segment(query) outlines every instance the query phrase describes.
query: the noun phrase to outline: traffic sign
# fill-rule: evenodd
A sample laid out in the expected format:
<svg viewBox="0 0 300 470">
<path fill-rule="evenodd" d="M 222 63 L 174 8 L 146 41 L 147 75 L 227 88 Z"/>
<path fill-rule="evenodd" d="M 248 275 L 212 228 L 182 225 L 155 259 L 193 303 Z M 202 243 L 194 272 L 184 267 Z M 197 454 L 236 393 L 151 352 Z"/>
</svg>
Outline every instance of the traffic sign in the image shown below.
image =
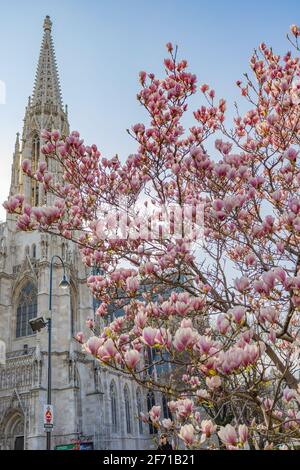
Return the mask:
<svg viewBox="0 0 300 470">
<path fill-rule="evenodd" d="M 48 430 L 52 430 L 53 427 L 54 417 L 53 405 L 44 405 L 44 429 L 50 431 Z"/>
</svg>

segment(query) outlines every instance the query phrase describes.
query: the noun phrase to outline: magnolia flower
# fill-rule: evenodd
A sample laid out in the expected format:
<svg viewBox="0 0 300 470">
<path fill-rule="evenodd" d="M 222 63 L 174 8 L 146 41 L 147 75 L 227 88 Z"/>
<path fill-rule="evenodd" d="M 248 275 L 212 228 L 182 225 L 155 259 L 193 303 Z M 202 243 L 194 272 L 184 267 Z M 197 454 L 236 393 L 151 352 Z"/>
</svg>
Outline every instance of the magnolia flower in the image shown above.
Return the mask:
<svg viewBox="0 0 300 470">
<path fill-rule="evenodd" d="M 201 399 L 205 400 L 209 398 L 209 394 L 207 390 L 203 389 L 198 389 L 196 392 L 197 397 L 200 399 Z"/>
<path fill-rule="evenodd" d="M 134 319 L 135 324 L 141 329 L 145 327 L 147 320 L 147 313 L 145 311 L 141 310 L 140 310 L 137 314 Z"/>
<path fill-rule="evenodd" d="M 187 424 L 183 426 L 182 426 L 178 435 L 180 439 L 181 439 L 186 443 L 184 444 L 189 445 L 193 444 L 195 438 L 194 435 L 195 430 L 192 424 Z"/>
<path fill-rule="evenodd" d="M 82 344 L 83 344 L 83 340 L 84 336 L 83 332 L 78 332 L 75 337 L 78 342 Z"/>
<path fill-rule="evenodd" d="M 236 289 L 240 291 L 241 292 L 245 291 L 249 286 L 249 279 L 246 277 L 244 276 L 240 278 L 235 280 L 235 285 Z"/>
<path fill-rule="evenodd" d="M 300 29 L 296 24 L 292 24 L 290 27 L 290 30 L 295 37 L 298 37 L 300 34 Z"/>
<path fill-rule="evenodd" d="M 168 401 L 168 406 L 171 413 L 172 413 L 176 412 L 178 405 L 179 404 L 175 401 L 170 401 L 169 403 Z"/>
<path fill-rule="evenodd" d="M 162 345 L 164 345 L 169 349 L 170 349 L 172 342 L 172 336 L 169 330 L 167 330 L 164 328 L 160 328 L 157 333 L 155 339 L 155 343 Z"/>
<path fill-rule="evenodd" d="M 183 418 L 187 418 L 192 413 L 193 409 L 193 402 L 189 399 L 182 399 L 184 400 L 179 400 L 177 406 L 177 413 L 178 417 Z"/>
<path fill-rule="evenodd" d="M 173 424 L 172 420 L 168 418 L 169 419 L 164 419 L 162 420 L 162 424 L 165 429 L 170 430 L 172 428 Z"/>
<path fill-rule="evenodd" d="M 109 353 L 105 347 L 105 346 L 101 345 L 97 351 L 97 357 L 103 362 L 108 362 L 112 359 L 112 355 Z"/>
<path fill-rule="evenodd" d="M 176 331 L 174 339 L 173 344 L 175 348 L 178 352 L 181 352 L 190 346 L 193 342 L 194 338 L 194 334 L 193 330 L 189 327 L 185 328 L 180 328 Z"/>
<path fill-rule="evenodd" d="M 5 201 L 3 205 L 7 212 L 13 212 L 22 205 L 24 198 L 24 196 L 22 200 L 21 198 L 17 196 L 13 196 L 8 199 L 8 201 Z"/>
<path fill-rule="evenodd" d="M 109 356 L 114 357 L 117 352 L 117 350 L 113 340 L 110 338 L 107 340 L 106 340 L 103 346 L 109 355 Z"/>
<path fill-rule="evenodd" d="M 244 322 L 246 312 L 246 308 L 241 306 L 237 306 L 235 307 L 234 307 L 228 311 L 232 316 L 233 320 L 238 324 L 240 324 Z"/>
<path fill-rule="evenodd" d="M 144 343 L 148 345 L 149 346 L 153 346 L 155 343 L 155 339 L 158 332 L 157 328 L 147 327 L 143 330 L 142 336 Z"/>
<path fill-rule="evenodd" d="M 52 130 L 51 136 L 54 141 L 58 141 L 60 137 L 60 133 L 59 130 L 54 130 L 53 132 Z"/>
<path fill-rule="evenodd" d="M 137 350 L 133 349 L 126 352 L 124 358 L 125 356 L 125 362 L 128 368 L 133 369 L 135 368 L 140 359 L 140 354 Z"/>
<path fill-rule="evenodd" d="M 217 427 L 216 424 L 215 426 L 211 420 L 203 420 L 201 423 L 201 430 L 202 434 L 201 438 L 201 442 L 204 442 L 206 438 L 208 438 L 216 431 Z"/>
<path fill-rule="evenodd" d="M 136 292 L 139 286 L 139 282 L 137 278 L 135 277 L 128 277 L 126 280 L 126 290 L 130 292 Z"/>
<path fill-rule="evenodd" d="M 161 413 L 161 407 L 159 406 L 153 406 L 149 412 L 149 415 L 152 422 L 157 422 L 159 420 Z"/>
<path fill-rule="evenodd" d="M 31 168 L 31 164 L 30 160 L 26 159 L 25 158 L 22 162 L 22 169 L 24 173 L 28 174 L 32 173 L 30 172 Z"/>
<path fill-rule="evenodd" d="M 41 135 L 42 139 L 46 140 L 46 141 L 50 139 L 51 137 L 51 132 L 45 129 L 43 129 L 41 133 Z"/>
<path fill-rule="evenodd" d="M 212 347 L 213 347 L 213 343 L 210 337 L 208 336 L 201 336 L 203 335 L 199 336 L 198 341 L 196 345 L 197 349 L 203 354 L 209 354 Z"/>
<path fill-rule="evenodd" d="M 144 266 L 145 275 L 146 274 L 148 274 L 149 275 L 153 273 L 155 269 L 155 267 L 153 263 L 151 262 L 146 262 Z"/>
<path fill-rule="evenodd" d="M 102 346 L 104 340 L 102 337 L 101 339 L 95 336 L 94 336 L 90 338 L 89 339 L 86 344 L 86 348 L 88 352 L 89 352 L 93 355 L 97 355 L 96 354 L 100 346 Z"/>
<path fill-rule="evenodd" d="M 217 328 L 222 335 L 226 334 L 230 326 L 230 322 L 229 321 L 224 314 L 219 314 L 221 315 L 218 315 L 216 324 Z"/>
<path fill-rule="evenodd" d="M 102 317 L 106 315 L 108 311 L 108 306 L 107 304 L 103 302 L 98 308 L 96 312 L 97 317 L 98 316 L 101 316 Z"/>
<path fill-rule="evenodd" d="M 95 324 L 94 320 L 92 319 L 87 319 L 86 322 L 86 326 L 90 329 L 94 328 Z"/>
<path fill-rule="evenodd" d="M 288 402 L 296 398 L 297 396 L 297 392 L 294 390 L 290 389 L 287 387 L 286 387 L 283 392 L 283 396 L 284 400 Z"/>
<path fill-rule="evenodd" d="M 181 327 L 184 328 L 192 327 L 193 326 L 192 324 L 192 320 L 190 319 L 183 319 L 181 322 Z"/>
<path fill-rule="evenodd" d="M 271 323 L 275 323 L 277 321 L 278 317 L 278 312 L 275 308 L 271 307 L 265 307 L 267 308 L 262 308 L 259 315 L 259 319 L 260 319 L 263 321 L 267 320 L 268 321 Z"/>
<path fill-rule="evenodd" d="M 216 375 L 212 377 L 207 377 L 206 380 L 207 387 L 211 390 L 213 390 L 220 387 L 221 385 L 221 378 L 217 375 Z"/>
<path fill-rule="evenodd" d="M 238 437 L 235 429 L 232 425 L 228 424 L 224 427 L 222 426 L 218 434 L 221 440 L 226 446 L 226 447 L 231 446 L 236 446 L 238 442 Z"/>
</svg>

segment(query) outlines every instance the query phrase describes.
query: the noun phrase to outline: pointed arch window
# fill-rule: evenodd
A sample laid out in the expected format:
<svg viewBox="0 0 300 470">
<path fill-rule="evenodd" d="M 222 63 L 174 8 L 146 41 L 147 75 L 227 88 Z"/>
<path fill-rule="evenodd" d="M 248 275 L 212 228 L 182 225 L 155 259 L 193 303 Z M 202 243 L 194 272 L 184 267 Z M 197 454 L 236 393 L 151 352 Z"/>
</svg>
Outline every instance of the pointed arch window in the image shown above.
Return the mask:
<svg viewBox="0 0 300 470">
<path fill-rule="evenodd" d="M 127 432 L 129 435 L 132 431 L 131 413 L 131 409 L 130 400 L 129 390 L 127 386 L 125 386 L 124 389 L 125 410 L 126 420 L 126 424 Z"/>
<path fill-rule="evenodd" d="M 163 393 L 162 398 L 162 405 L 163 417 L 166 419 L 172 419 L 172 415 L 170 411 L 168 406 L 168 402 L 167 398 Z"/>
<path fill-rule="evenodd" d="M 77 299 L 75 291 L 72 287 L 71 289 L 70 306 L 70 311 L 71 317 L 70 322 L 71 320 L 71 332 L 72 336 L 76 333 L 77 327 Z"/>
<path fill-rule="evenodd" d="M 136 397 L 138 414 L 139 432 L 141 434 L 143 434 L 143 423 L 141 419 L 141 414 L 143 411 L 142 401 L 142 397 L 141 390 L 138 388 L 136 392 Z"/>
<path fill-rule="evenodd" d="M 111 408 L 111 416 L 112 428 L 112 432 L 116 433 L 118 430 L 117 410 L 117 393 L 116 386 L 114 381 L 112 381 L 110 385 Z"/>
<path fill-rule="evenodd" d="M 25 286 L 22 289 L 19 295 L 17 306 L 16 329 L 16 338 L 32 335 L 33 333 L 29 324 L 29 320 L 37 316 L 37 290 L 35 286 L 32 282 L 27 282 Z"/>
</svg>

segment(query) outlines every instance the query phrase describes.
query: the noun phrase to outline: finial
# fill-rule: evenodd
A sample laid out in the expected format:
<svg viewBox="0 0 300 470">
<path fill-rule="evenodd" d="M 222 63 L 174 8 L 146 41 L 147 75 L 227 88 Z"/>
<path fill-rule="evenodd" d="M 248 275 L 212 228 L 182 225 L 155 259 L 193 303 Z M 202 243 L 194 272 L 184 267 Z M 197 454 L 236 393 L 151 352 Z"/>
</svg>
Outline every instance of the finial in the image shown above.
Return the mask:
<svg viewBox="0 0 300 470">
<path fill-rule="evenodd" d="M 52 25 L 52 21 L 51 23 L 50 17 L 51 16 L 47 15 L 44 21 L 44 26 L 43 24 L 44 31 L 48 31 L 47 30 L 51 31 Z"/>
<path fill-rule="evenodd" d="M 15 152 L 18 153 L 19 151 L 19 144 L 20 146 L 19 140 L 20 134 L 18 131 L 16 134 L 15 148 Z"/>
</svg>

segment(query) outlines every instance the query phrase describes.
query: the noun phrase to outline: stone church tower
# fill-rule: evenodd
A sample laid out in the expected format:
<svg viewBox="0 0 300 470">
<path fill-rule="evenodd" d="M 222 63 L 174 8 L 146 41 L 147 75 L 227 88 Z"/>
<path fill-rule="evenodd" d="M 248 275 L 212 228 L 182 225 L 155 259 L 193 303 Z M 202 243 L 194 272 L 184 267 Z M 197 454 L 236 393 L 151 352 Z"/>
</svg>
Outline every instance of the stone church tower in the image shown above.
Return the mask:
<svg viewBox="0 0 300 470">
<path fill-rule="evenodd" d="M 111 372 L 83 353 L 73 337 L 77 331 L 86 331 L 85 320 L 94 316 L 93 300 L 86 285 L 86 278 L 90 274 L 83 265 L 76 247 L 69 242 L 47 234 L 20 232 L 16 230 L 15 217 L 8 214 L 6 222 L 0 225 L 0 357 L 0 449 L 46 449 L 46 436 L 43 426 L 43 411 L 47 398 L 47 327 L 36 333 L 32 333 L 28 320 L 38 316 L 47 316 L 49 299 L 49 269 L 52 256 L 59 255 L 65 262 L 70 288 L 64 291 L 58 287 L 63 274 L 60 264 L 54 265 L 53 280 L 52 333 L 52 401 L 54 408 L 54 426 L 52 434 L 52 447 L 73 444 L 79 440 L 92 443 L 95 449 L 124 449 L 149 448 L 152 428 L 135 419 L 137 415 L 159 401 L 159 397 L 144 392 L 136 384 L 117 373 Z M 30 159 L 33 170 L 44 157 L 40 150 L 43 144 L 40 135 L 42 129 L 59 129 L 64 136 L 69 132 L 67 108 L 63 106 L 51 32 L 52 24 L 48 15 L 43 24 L 44 32 L 33 93 L 26 108 L 22 137 L 17 133 L 12 165 L 10 194 L 23 193 L 27 201 L 34 205 L 45 205 L 50 204 L 41 187 L 22 174 L 21 165 L 22 159 Z M 51 160 L 48 164 L 56 178 L 60 178 L 60 170 Z M 5 345 L 6 355 L 2 352 Z"/>
</svg>

